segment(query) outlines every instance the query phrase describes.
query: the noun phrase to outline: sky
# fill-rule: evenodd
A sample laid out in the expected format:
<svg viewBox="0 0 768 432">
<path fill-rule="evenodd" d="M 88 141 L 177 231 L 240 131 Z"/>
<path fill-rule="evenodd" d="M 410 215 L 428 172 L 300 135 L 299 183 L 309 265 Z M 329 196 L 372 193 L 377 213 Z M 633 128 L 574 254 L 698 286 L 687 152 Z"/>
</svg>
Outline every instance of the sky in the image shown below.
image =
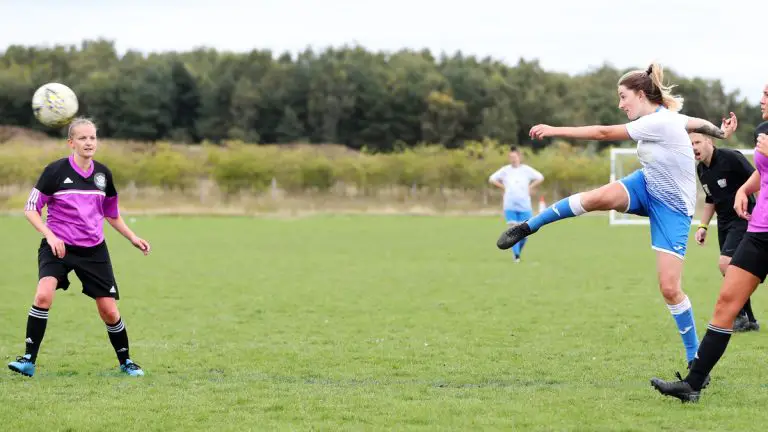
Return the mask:
<svg viewBox="0 0 768 432">
<path fill-rule="evenodd" d="M 79 44 L 86 39 L 106 38 L 114 41 L 121 54 L 130 48 L 144 52 L 194 49 L 202 46 L 231 51 L 266 49 L 280 52 L 356 44 L 375 51 L 393 51 L 404 48 L 429 49 L 435 54 L 460 52 L 495 58 L 513 65 L 521 58 L 538 59 L 545 69 L 576 74 L 607 63 L 617 67 L 645 67 L 653 60 L 684 75 L 721 80 L 727 91 L 737 90 L 755 104 L 768 80 L 768 2 L 761 0 L 633 0 L 541 0 L 531 1 L 475 0 L 471 1 L 425 0 L 326 0 L 322 1 L 296 0 L 213 0 L 143 0 L 0 0 L 0 51 L 12 44 L 31 45 Z"/>
</svg>

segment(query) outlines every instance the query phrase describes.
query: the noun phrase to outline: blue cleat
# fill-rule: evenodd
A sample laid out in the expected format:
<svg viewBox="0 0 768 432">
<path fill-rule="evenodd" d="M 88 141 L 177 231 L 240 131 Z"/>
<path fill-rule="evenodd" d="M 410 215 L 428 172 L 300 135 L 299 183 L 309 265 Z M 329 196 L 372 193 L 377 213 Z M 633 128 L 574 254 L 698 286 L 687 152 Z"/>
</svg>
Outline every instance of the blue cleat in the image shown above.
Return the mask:
<svg viewBox="0 0 768 432">
<path fill-rule="evenodd" d="M 13 371 L 21 374 L 25 376 L 32 377 L 35 372 L 35 365 L 30 359 L 30 355 L 28 354 L 24 356 L 17 357 L 16 361 L 12 362 L 8 364 L 8 368 Z"/>
<path fill-rule="evenodd" d="M 131 360 L 127 359 L 125 363 L 120 366 L 120 370 L 131 376 L 144 376 L 144 372 L 139 365 L 135 363 Z"/>
</svg>

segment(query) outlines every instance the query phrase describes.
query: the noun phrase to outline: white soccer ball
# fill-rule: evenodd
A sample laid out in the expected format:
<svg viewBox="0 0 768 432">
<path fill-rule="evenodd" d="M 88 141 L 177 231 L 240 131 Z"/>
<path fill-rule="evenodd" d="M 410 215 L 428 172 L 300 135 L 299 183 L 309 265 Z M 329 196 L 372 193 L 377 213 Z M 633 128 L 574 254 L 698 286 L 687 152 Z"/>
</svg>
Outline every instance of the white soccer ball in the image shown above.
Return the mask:
<svg viewBox="0 0 768 432">
<path fill-rule="evenodd" d="M 58 83 L 47 83 L 36 90 L 32 98 L 32 107 L 35 117 L 43 124 L 50 127 L 62 127 L 68 124 L 74 117 L 79 109 L 79 105 L 77 97 L 73 91 L 65 85 Z"/>
</svg>

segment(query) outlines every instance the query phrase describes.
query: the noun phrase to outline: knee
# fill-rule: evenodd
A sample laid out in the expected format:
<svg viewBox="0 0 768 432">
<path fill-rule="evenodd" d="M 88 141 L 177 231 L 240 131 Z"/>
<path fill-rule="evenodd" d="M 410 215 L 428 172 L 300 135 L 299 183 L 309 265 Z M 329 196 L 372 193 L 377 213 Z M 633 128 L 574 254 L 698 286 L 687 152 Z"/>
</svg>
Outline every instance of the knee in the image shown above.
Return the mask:
<svg viewBox="0 0 768 432">
<path fill-rule="evenodd" d="M 718 262 L 718 266 L 721 273 L 724 276 L 729 265 L 730 265 L 731 259 L 730 257 L 721 256 Z"/>
<path fill-rule="evenodd" d="M 38 290 L 35 296 L 34 301 L 34 305 L 38 307 L 46 309 L 50 309 L 53 301 L 53 297 L 52 294 Z"/>
<path fill-rule="evenodd" d="M 101 315 L 102 320 L 107 324 L 111 325 L 117 323 L 120 318 L 120 316 L 117 310 L 113 310 L 113 311 L 102 312 Z"/>
<path fill-rule="evenodd" d="M 628 198 L 624 188 L 616 182 L 582 193 L 580 196 L 582 208 L 587 212 L 603 210 L 618 209 L 624 210 L 628 203 Z"/>
<path fill-rule="evenodd" d="M 660 289 L 661 293 L 665 300 L 669 304 L 677 304 L 683 301 L 684 296 L 680 287 L 679 279 L 675 277 L 661 277 L 659 283 L 660 281 Z"/>
<path fill-rule="evenodd" d="M 738 305 L 733 297 L 726 295 L 721 295 L 716 302 L 713 321 L 722 322 L 723 324 L 728 323 L 731 327 L 735 319 L 743 305 Z"/>
<path fill-rule="evenodd" d="M 34 305 L 38 307 L 48 309 L 51 307 L 57 283 L 56 279 L 52 277 L 44 277 L 39 281 L 34 300 Z"/>
<path fill-rule="evenodd" d="M 100 305 L 98 309 L 101 319 L 107 324 L 115 324 L 120 319 L 120 315 L 116 305 L 112 304 L 110 305 Z"/>
<path fill-rule="evenodd" d="M 605 207 L 606 203 L 606 200 L 603 193 L 599 189 L 586 192 L 581 194 L 581 202 L 582 206 L 585 210 L 590 211 L 594 209 L 599 209 Z"/>
</svg>

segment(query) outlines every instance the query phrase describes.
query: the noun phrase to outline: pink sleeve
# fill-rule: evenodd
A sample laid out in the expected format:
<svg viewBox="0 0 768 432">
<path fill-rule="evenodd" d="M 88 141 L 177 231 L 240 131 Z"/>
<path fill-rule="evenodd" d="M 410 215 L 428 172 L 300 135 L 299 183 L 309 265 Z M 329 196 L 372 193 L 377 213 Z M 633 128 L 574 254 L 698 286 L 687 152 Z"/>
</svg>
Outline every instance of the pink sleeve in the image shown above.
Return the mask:
<svg viewBox="0 0 768 432">
<path fill-rule="evenodd" d="M 115 218 L 119 217 L 118 198 L 116 194 L 115 196 L 111 196 L 105 197 L 102 207 L 103 213 L 105 217 L 111 218 Z"/>
<path fill-rule="evenodd" d="M 43 207 L 45 207 L 50 200 L 51 197 L 40 192 L 37 188 L 33 188 L 29 196 L 25 206 L 25 211 L 36 211 L 41 215 Z"/>
</svg>

